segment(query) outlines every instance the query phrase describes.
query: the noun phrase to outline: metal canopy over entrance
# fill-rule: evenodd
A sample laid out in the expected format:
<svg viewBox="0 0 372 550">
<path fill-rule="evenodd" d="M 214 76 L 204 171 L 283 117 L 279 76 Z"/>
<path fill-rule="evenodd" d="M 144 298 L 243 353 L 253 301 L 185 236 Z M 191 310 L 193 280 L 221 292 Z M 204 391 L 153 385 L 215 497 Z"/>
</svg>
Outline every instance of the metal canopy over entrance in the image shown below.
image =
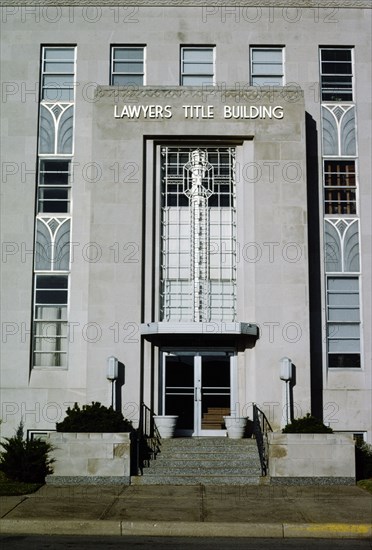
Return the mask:
<svg viewBox="0 0 372 550">
<path fill-rule="evenodd" d="M 178 415 L 176 435 L 200 436 L 225 435 L 223 416 L 230 414 L 233 402 L 235 382 L 235 357 L 233 352 L 219 351 L 182 351 L 163 352 L 162 371 L 162 402 L 164 414 Z"/>
</svg>

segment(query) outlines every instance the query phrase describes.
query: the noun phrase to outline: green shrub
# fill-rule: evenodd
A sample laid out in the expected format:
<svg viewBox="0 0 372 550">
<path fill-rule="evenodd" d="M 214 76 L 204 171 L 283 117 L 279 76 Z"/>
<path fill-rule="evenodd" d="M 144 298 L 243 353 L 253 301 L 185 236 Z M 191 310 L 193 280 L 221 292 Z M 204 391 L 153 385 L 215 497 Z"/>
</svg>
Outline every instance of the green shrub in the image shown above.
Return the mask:
<svg viewBox="0 0 372 550">
<path fill-rule="evenodd" d="M 24 433 L 22 421 L 16 431 L 16 435 L 10 438 L 5 438 L 5 443 L 0 444 L 4 450 L 1 454 L 0 461 L 0 469 L 9 479 L 29 483 L 45 483 L 45 476 L 53 472 L 52 465 L 54 459 L 48 457 L 48 453 L 53 450 L 52 445 L 39 439 L 23 440 Z"/>
<path fill-rule="evenodd" d="M 66 412 L 66 416 L 62 422 L 56 424 L 57 432 L 131 432 L 133 429 L 132 423 L 124 418 L 120 411 L 116 411 L 111 407 L 108 408 L 98 402 L 92 402 L 92 405 L 83 405 L 81 409 L 76 402 L 72 408 L 69 407 Z"/>
<path fill-rule="evenodd" d="M 333 433 L 333 431 L 330 427 L 326 426 L 318 419 L 310 415 L 308 412 L 305 417 L 296 419 L 292 421 L 292 423 L 286 425 L 282 432 L 283 433 Z"/>
<path fill-rule="evenodd" d="M 17 481 L 13 480 L 9 478 L 0 470 L 0 496 L 15 496 L 24 495 L 28 494 L 33 493 L 39 489 L 44 483 L 29 483 Z"/>
<path fill-rule="evenodd" d="M 363 441 L 358 441 L 357 439 L 355 448 L 356 468 L 356 480 L 367 479 L 372 478 L 372 445 L 369 444 Z"/>
</svg>

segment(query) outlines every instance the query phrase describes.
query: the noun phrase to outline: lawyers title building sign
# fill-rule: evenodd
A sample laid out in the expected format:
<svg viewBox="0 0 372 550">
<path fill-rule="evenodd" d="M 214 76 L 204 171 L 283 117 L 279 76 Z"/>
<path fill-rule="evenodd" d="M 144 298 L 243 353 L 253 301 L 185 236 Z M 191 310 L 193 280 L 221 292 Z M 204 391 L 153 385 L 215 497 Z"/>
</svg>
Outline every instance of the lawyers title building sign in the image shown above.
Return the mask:
<svg viewBox="0 0 372 550">
<path fill-rule="evenodd" d="M 208 119 L 213 119 L 217 116 L 227 119 L 283 119 L 284 115 L 284 111 L 281 105 L 270 106 L 260 105 L 224 105 L 222 111 L 216 114 L 215 105 L 195 105 L 185 104 L 179 108 L 185 119 L 195 119 L 199 120 Z M 170 119 L 173 115 L 173 107 L 170 105 L 160 105 L 156 104 L 144 105 L 136 105 L 124 104 L 121 106 L 114 104 L 114 118 L 121 119 Z"/>
</svg>

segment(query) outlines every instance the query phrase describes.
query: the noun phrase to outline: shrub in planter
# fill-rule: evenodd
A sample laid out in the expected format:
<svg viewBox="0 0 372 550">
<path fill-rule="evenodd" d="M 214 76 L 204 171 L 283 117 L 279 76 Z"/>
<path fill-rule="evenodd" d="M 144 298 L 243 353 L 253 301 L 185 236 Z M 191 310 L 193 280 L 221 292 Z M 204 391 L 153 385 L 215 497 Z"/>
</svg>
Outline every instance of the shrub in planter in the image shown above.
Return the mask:
<svg viewBox="0 0 372 550">
<path fill-rule="evenodd" d="M 56 424 L 56 428 L 58 432 L 104 432 L 108 433 L 123 432 L 132 432 L 133 428 L 132 423 L 124 418 L 120 411 L 116 411 L 111 407 L 106 407 L 98 402 L 92 402 L 92 405 L 83 405 L 81 409 L 76 402 L 72 408 L 69 407 L 66 412 L 66 416 L 62 422 Z"/>
<path fill-rule="evenodd" d="M 53 473 L 52 465 L 55 460 L 48 457 L 48 453 L 53 450 L 52 445 L 40 439 L 24 440 L 23 438 L 24 434 L 23 423 L 21 422 L 16 432 L 16 435 L 10 438 L 5 438 L 5 443 L 0 443 L 4 450 L 1 455 L 0 460 L 0 470 L 10 479 L 30 483 L 44 483 L 46 475 Z"/>
<path fill-rule="evenodd" d="M 308 412 L 305 417 L 292 420 L 292 423 L 288 424 L 282 429 L 282 433 L 333 433 L 332 428 L 326 426 L 318 419 L 310 415 Z"/>
</svg>

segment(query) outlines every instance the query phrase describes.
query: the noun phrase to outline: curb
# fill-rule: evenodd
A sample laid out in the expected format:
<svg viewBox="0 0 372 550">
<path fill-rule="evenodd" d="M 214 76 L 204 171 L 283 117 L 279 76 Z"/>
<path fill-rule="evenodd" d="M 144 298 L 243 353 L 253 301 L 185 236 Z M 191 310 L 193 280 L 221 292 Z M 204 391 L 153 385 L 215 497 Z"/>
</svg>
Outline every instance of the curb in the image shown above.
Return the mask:
<svg viewBox="0 0 372 550">
<path fill-rule="evenodd" d="M 58 520 L 18 519 L 4 519 L 0 521 L 0 534 L 7 534 L 47 535 L 110 535 L 114 536 L 121 535 L 121 521 L 77 520 Z"/>
<path fill-rule="evenodd" d="M 100 520 L 54 520 L 46 522 L 42 520 L 24 519 L 2 519 L 0 523 L 0 533 L 5 534 L 54 535 L 97 535 L 118 536 L 139 535 L 143 536 L 224 537 L 290 538 L 365 538 L 372 537 L 372 524 L 332 523 L 245 523 L 182 522 L 150 521 L 139 522 Z"/>
<path fill-rule="evenodd" d="M 300 523 L 298 524 L 283 524 L 283 537 L 288 538 L 368 538 L 372 537 L 372 523 L 368 524 L 336 523 Z"/>
</svg>

